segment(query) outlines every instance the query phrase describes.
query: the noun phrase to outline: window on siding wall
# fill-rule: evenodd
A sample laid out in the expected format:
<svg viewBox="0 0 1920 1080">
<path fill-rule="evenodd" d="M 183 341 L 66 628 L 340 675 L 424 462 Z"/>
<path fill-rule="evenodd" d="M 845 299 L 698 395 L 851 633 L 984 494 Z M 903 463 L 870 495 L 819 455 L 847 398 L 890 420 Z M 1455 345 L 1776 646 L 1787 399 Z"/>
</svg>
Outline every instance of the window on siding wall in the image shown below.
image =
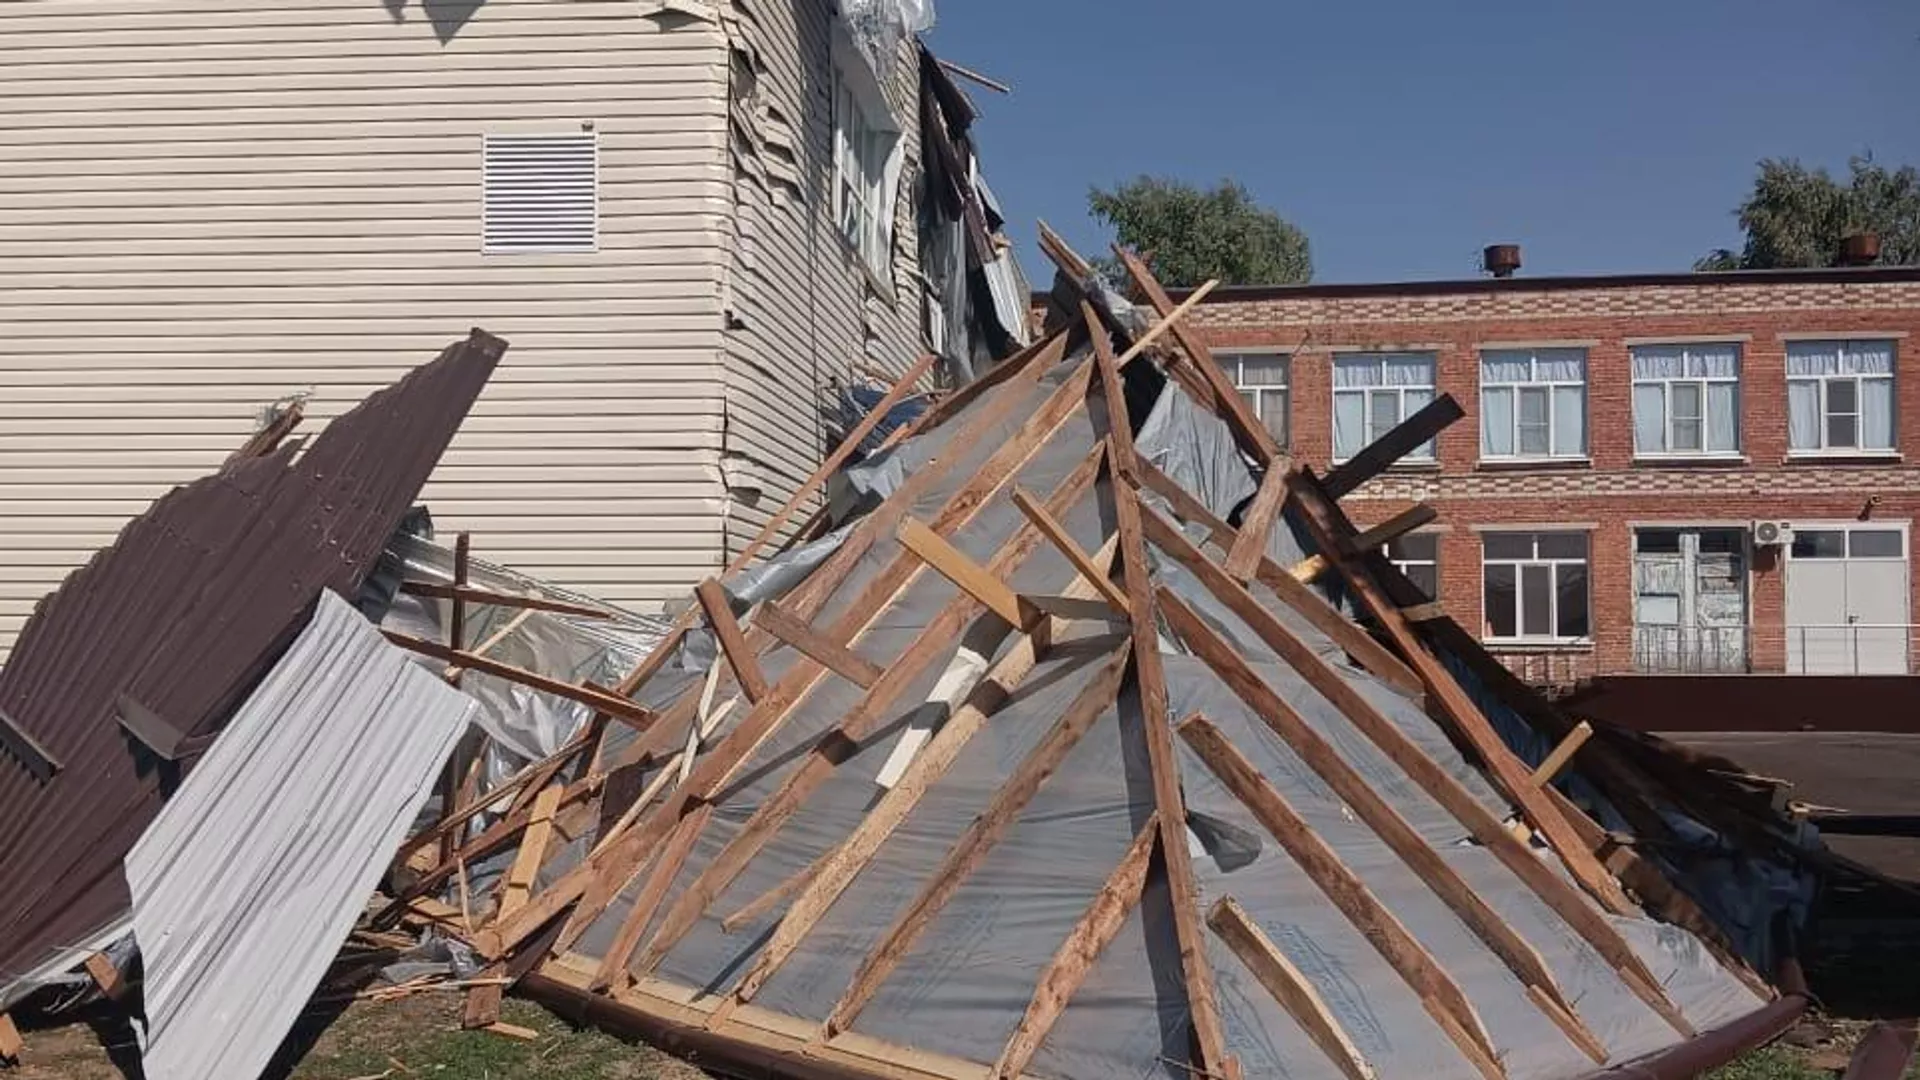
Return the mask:
<svg viewBox="0 0 1920 1080">
<path fill-rule="evenodd" d="M 1333 365 L 1334 387 L 1334 457 L 1344 462 L 1432 401 L 1435 395 L 1435 359 L 1432 353 L 1358 353 L 1337 355 Z M 1409 460 L 1432 460 L 1435 452 L 1432 440 L 1407 454 Z"/>
<path fill-rule="evenodd" d="M 1638 346 L 1631 349 L 1635 450 L 1638 456 L 1734 454 L 1739 450 L 1739 396 L 1741 351 L 1738 343 Z"/>
<path fill-rule="evenodd" d="M 486 135 L 483 139 L 483 254 L 591 253 L 597 250 L 598 198 L 598 151 L 597 132 L 525 135 Z"/>
<path fill-rule="evenodd" d="M 891 281 L 892 215 L 887 181 L 890 161 L 899 140 L 899 132 L 881 122 L 873 106 L 857 90 L 854 83 L 836 71 L 834 85 L 834 213 L 839 233 L 871 272 L 883 282 Z"/>
<path fill-rule="evenodd" d="M 1483 534 L 1484 610 L 1487 640 L 1540 643 L 1580 642 L 1589 638 L 1588 535 L 1580 532 L 1518 532 Z"/>
<path fill-rule="evenodd" d="M 1492 350 L 1481 353 L 1482 457 L 1490 458 L 1541 459 L 1583 457 L 1586 453 L 1586 350 L 1577 348 Z"/>
<path fill-rule="evenodd" d="M 1281 447 L 1289 445 L 1289 374 L 1290 360 L 1286 355 L 1220 353 L 1215 357 L 1232 376 L 1237 390 Z"/>
<path fill-rule="evenodd" d="M 1894 391 L 1895 343 L 1890 340 L 1848 341 L 1842 340 L 1789 342 L 1787 352 L 1790 449 L 1797 452 L 1865 450 L 1891 450 L 1894 445 Z"/>
</svg>

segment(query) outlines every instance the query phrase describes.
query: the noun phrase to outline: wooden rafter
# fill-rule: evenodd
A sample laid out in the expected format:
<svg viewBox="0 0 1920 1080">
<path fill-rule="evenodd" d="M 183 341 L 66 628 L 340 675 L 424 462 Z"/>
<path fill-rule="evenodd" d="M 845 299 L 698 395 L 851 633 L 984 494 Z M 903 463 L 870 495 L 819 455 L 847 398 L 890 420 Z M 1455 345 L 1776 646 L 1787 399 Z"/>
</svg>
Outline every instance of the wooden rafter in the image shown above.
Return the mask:
<svg viewBox="0 0 1920 1080">
<path fill-rule="evenodd" d="M 1277 1002 L 1349 1080 L 1375 1080 L 1376 1074 L 1315 988 L 1233 897 L 1223 897 L 1210 911 L 1207 922 Z"/>
<path fill-rule="evenodd" d="M 525 596 L 498 592 L 455 583 L 408 581 L 399 586 L 402 593 L 423 598 L 454 601 L 462 605 L 471 604 L 513 608 L 601 620 L 613 618 L 613 614 L 605 609 L 534 596 Z"/>
<path fill-rule="evenodd" d="M 769 688 L 754 651 L 749 645 L 732 611 L 730 599 L 717 578 L 706 578 L 695 589 L 696 596 L 737 683 L 751 703 L 757 704 L 767 696 Z"/>
<path fill-rule="evenodd" d="M 897 699 L 937 658 L 948 655 L 968 622 L 980 615 L 981 605 L 964 591 L 948 603 L 920 632 L 903 653 L 834 728 L 819 739 L 800 767 L 792 771 L 774 794 L 763 800 L 743 827 L 681 895 L 664 919 L 639 966 L 649 970 L 695 923 L 816 788 L 827 781 L 844 757 L 846 748 L 861 743 L 888 714 Z M 1016 531 L 983 571 L 997 581 L 1005 578 L 1024 563 L 1041 542 L 1037 528 L 1029 525 Z M 1081 500 L 1094 483 L 1103 457 L 1097 450 L 1060 481 L 1047 504 L 1063 512 Z"/>
<path fill-rule="evenodd" d="M 1363 559 L 1340 559 L 1335 561 L 1354 595 L 1417 673 L 1440 711 L 1469 742 L 1502 792 L 1522 810 L 1530 826 L 1537 830 L 1582 885 L 1613 912 L 1630 915 L 1635 909 L 1615 880 L 1580 841 L 1560 812 L 1529 779 L 1529 771 L 1499 736 L 1487 718 L 1448 671 L 1426 647 L 1392 602 L 1383 595 Z M 1294 490 L 1310 534 L 1322 552 L 1338 551 L 1354 531 L 1341 509 L 1321 491 L 1310 471 L 1303 470 L 1293 475 Z"/>
<path fill-rule="evenodd" d="M 1149 537 L 1158 548 L 1186 568 L 1263 642 L 1372 742 L 1507 867 L 1615 969 L 1629 989 L 1686 1035 L 1693 1032 L 1655 978 L 1616 930 L 1565 881 L 1540 862 L 1486 807 L 1314 650 L 1277 619 L 1156 512 L 1146 516 Z"/>
<path fill-rule="evenodd" d="M 1089 906 L 1041 974 L 1024 1015 L 989 1073 L 999 1080 L 1010 1080 L 1021 1075 L 1093 968 L 1099 956 L 1118 933 L 1142 898 L 1152 857 L 1160 835 L 1157 814 L 1149 818 Z"/>
<path fill-rule="evenodd" d="M 602 991 L 625 977 L 628 962 L 674 879 L 679 875 L 699 836 L 712 814 L 712 803 L 704 803 L 677 822 L 665 849 L 657 860 L 615 937 L 606 951 L 590 985 L 591 990 Z"/>
<path fill-rule="evenodd" d="M 1296 864 L 1414 991 L 1423 1006 L 1461 1052 L 1488 1080 L 1501 1080 L 1505 1075 L 1484 1025 L 1463 990 L 1339 856 L 1217 728 L 1198 715 L 1183 722 L 1179 732 L 1206 765 L 1288 853 Z"/>
<path fill-rule="evenodd" d="M 656 716 L 651 711 L 627 699 L 599 690 L 566 682 L 510 665 L 473 653 L 447 647 L 436 642 L 391 631 L 383 631 L 388 640 L 404 649 L 447 663 L 488 674 L 594 708 L 642 731 L 651 726 Z"/>
<path fill-rule="evenodd" d="M 914 759 L 896 783 L 856 827 L 815 869 L 733 995 L 746 1001 L 776 972 L 930 790 L 944 775 L 990 715 L 997 711 L 1033 670 L 1061 625 L 1049 618 L 1021 635 L 967 695 L 966 699 Z M 1084 577 L 1069 587 L 1069 592 L 1092 592 Z M 1114 556 L 1111 544 L 1095 557 L 1103 564 Z"/>
<path fill-rule="evenodd" d="M 1023 514 L 1094 588 L 1113 610 L 1123 615 L 1128 613 L 1125 594 L 1105 573 L 1096 573 L 1092 557 L 1080 547 L 1066 529 L 1042 503 L 1028 492 L 1016 485 L 1012 494 L 1012 501 Z"/>
<path fill-rule="evenodd" d="M 903 519 L 897 532 L 899 542 L 928 566 L 1012 626 L 1021 627 L 1031 623 L 1038 613 L 1003 582 L 918 520 L 908 517 Z"/>
<path fill-rule="evenodd" d="M 1328 499 L 1337 499 L 1356 489 L 1419 447 L 1435 438 L 1439 433 L 1464 415 L 1464 410 L 1449 394 L 1442 394 L 1348 460 L 1331 470 L 1322 483 Z"/>
<path fill-rule="evenodd" d="M 1123 644 L 1088 682 L 1056 722 L 1000 786 L 993 799 L 950 849 L 945 859 L 867 957 L 831 1011 L 823 1029 L 827 1038 L 847 1029 L 961 885 L 1017 820 L 1019 814 L 1042 784 L 1059 767 L 1091 726 L 1114 706 L 1128 663 L 1130 648 Z M 744 1001 L 745 983 L 728 1001 Z"/>
<path fill-rule="evenodd" d="M 1542 1009 L 1579 1046 L 1590 1053 L 1599 1041 L 1577 1016 L 1542 957 L 1510 927 L 1434 848 L 1406 821 L 1326 739 L 1249 667 L 1223 638 L 1164 586 L 1158 596 L 1163 614 L 1183 641 L 1327 786 L 1512 972 L 1523 986 L 1538 986 L 1557 1009 Z"/>
<path fill-rule="evenodd" d="M 807 622 L 787 611 L 774 601 L 768 601 L 759 605 L 753 621 L 777 638 L 856 685 L 870 689 L 883 673 L 880 667 L 834 641 Z"/>
<path fill-rule="evenodd" d="M 1420 503 L 1356 535 L 1346 544 L 1346 551 L 1357 554 L 1373 550 L 1401 537 L 1437 519 L 1438 513 L 1430 504 Z"/>
<path fill-rule="evenodd" d="M 1225 564 L 1226 571 L 1242 583 L 1252 580 L 1268 548 L 1270 533 L 1281 512 L 1287 493 L 1286 468 L 1276 465 L 1264 474 L 1254 498 L 1242 521 L 1239 534 L 1228 553 Z"/>
<path fill-rule="evenodd" d="M 1194 1039 L 1194 1065 L 1208 1073 L 1241 1080 L 1241 1065 L 1229 1051 L 1199 915 L 1200 903 L 1186 836 L 1186 816 L 1171 728 L 1169 699 L 1159 647 L 1159 633 L 1139 502 L 1130 482 L 1111 485 L 1133 641 L 1136 685 L 1161 836 L 1161 847 Z M 1115 476 L 1124 479 L 1137 475 L 1139 467 L 1118 366 L 1103 335 L 1093 335 L 1097 374 L 1107 414 L 1108 455 Z"/>
</svg>

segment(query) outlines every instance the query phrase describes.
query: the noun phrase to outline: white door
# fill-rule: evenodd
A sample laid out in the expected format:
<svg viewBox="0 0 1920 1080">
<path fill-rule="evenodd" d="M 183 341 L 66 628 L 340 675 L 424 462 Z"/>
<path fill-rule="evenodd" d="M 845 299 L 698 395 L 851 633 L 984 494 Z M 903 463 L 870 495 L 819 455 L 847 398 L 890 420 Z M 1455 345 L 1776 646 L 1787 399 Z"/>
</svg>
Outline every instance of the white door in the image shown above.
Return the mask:
<svg viewBox="0 0 1920 1080">
<path fill-rule="evenodd" d="M 1788 557 L 1786 578 L 1788 671 L 1798 673 L 1825 674 L 1906 674 L 1909 668 L 1908 538 L 1905 524 L 1851 523 L 1796 527 Z"/>
</svg>

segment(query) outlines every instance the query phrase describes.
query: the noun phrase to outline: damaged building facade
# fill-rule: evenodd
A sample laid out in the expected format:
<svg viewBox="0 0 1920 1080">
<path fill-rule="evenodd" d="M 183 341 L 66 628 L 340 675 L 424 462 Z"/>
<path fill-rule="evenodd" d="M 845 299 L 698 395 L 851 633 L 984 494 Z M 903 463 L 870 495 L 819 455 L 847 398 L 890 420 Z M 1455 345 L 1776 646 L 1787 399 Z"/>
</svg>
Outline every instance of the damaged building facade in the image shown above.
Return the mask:
<svg viewBox="0 0 1920 1080">
<path fill-rule="evenodd" d="M 1388 556 L 1520 674 L 1541 685 L 1574 686 L 1596 675 L 1772 673 L 1899 676 L 1913 672 L 1915 605 L 1912 522 L 1920 506 L 1920 383 L 1911 376 L 1920 317 L 1920 269 L 1842 268 L 1827 270 L 1570 278 L 1509 277 L 1447 282 L 1217 289 L 1196 309 L 1196 320 L 1249 404 L 1297 459 L 1321 467 L 1340 461 L 1442 392 L 1454 395 L 1468 417 L 1353 497 L 1357 517 L 1374 524 L 1425 501 L 1441 519 L 1395 542 Z"/>
<path fill-rule="evenodd" d="M 330 0 L 174 9 L 126 0 L 33 0 L 0 9 L 8 72 L 0 103 L 0 659 L 37 601 L 158 494 L 219 464 L 270 401 L 303 397 L 310 421 L 329 420 L 468 325 L 494 326 L 517 345 L 425 490 L 441 526 L 485 535 L 488 556 L 636 610 L 656 609 L 739 552 L 838 441 L 842 396 L 907 371 L 933 344 L 957 370 L 1016 345 L 1023 292 L 967 138 L 972 106 L 913 39 L 931 6 L 842 0 L 483 0 Z"/>
</svg>

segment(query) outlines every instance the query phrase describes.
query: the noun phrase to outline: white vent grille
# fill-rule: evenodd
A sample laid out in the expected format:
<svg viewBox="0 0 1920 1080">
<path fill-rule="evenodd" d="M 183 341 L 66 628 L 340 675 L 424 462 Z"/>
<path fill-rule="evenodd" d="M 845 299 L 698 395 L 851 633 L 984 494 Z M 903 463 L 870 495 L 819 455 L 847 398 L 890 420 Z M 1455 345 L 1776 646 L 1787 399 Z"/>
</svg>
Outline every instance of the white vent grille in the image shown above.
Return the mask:
<svg viewBox="0 0 1920 1080">
<path fill-rule="evenodd" d="M 486 135 L 483 150 L 483 252 L 490 254 L 594 252 L 597 248 L 598 190 L 598 149 L 596 132 L 543 135 Z"/>
</svg>

